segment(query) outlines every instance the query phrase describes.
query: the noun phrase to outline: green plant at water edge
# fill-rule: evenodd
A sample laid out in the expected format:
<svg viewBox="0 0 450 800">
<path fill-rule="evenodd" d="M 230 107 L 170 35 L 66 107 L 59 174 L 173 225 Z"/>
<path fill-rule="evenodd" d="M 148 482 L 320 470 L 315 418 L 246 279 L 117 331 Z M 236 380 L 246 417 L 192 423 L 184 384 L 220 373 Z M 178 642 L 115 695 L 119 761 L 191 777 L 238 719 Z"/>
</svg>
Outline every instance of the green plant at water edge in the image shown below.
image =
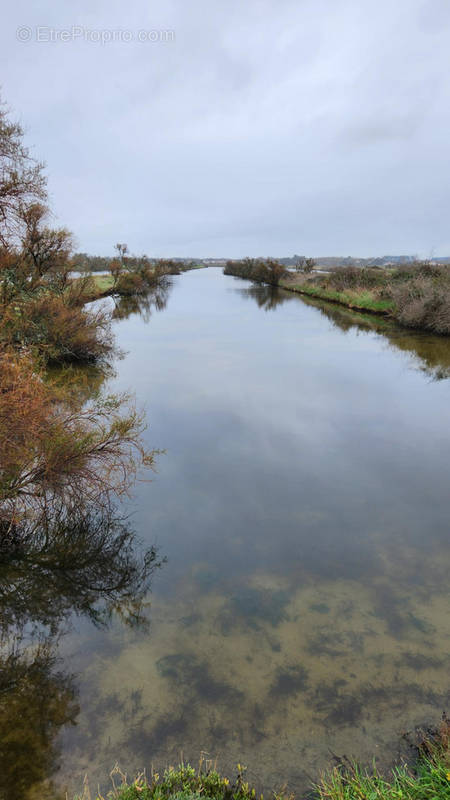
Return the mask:
<svg viewBox="0 0 450 800">
<path fill-rule="evenodd" d="M 356 309 L 388 315 L 405 326 L 450 336 L 450 266 L 421 261 L 400 265 L 392 270 L 366 267 L 336 267 L 325 273 L 314 273 L 314 259 L 302 259 L 296 264 L 296 274 L 286 271 L 282 265 L 272 259 L 245 259 L 241 261 L 228 261 L 223 274 L 232 275 L 257 282 L 269 284 L 320 299 L 328 300 Z"/>
<path fill-rule="evenodd" d="M 320 800 L 450 800 L 450 721 L 444 716 L 439 730 L 425 737 L 418 746 L 418 758 L 414 770 L 409 769 L 407 765 L 402 765 L 394 769 L 390 778 L 383 777 L 378 773 L 375 763 L 371 771 L 362 769 L 355 764 L 348 762 L 335 768 L 324 776 L 320 784 L 316 787 Z"/>
<path fill-rule="evenodd" d="M 417 750 L 418 757 L 414 767 L 410 768 L 405 764 L 393 769 L 390 777 L 381 776 L 374 763 L 372 770 L 365 770 L 347 760 L 343 760 L 339 765 L 325 774 L 314 790 L 317 800 L 450 800 L 450 722 L 444 715 L 439 729 L 421 737 Z M 234 782 L 222 776 L 214 769 L 203 769 L 202 761 L 197 771 L 189 765 L 182 765 L 175 769 L 171 767 L 165 771 L 161 779 L 156 772 L 149 778 L 142 774 L 130 784 L 117 765 L 111 774 L 114 788 L 105 796 L 91 794 L 86 780 L 83 795 L 76 796 L 75 800 L 96 800 L 185 800 L 257 800 L 263 800 L 263 795 L 258 794 L 245 779 L 245 767 L 237 764 L 237 776 Z M 273 800 L 293 800 L 293 796 L 284 789 L 272 793 Z M 119 785 L 115 784 L 115 777 L 119 776 Z"/>
<path fill-rule="evenodd" d="M 105 797 L 91 794 L 86 780 L 83 794 L 76 796 L 74 800 L 95 800 L 161 800 L 201 800 L 201 798 L 212 800 L 256 800 L 264 800 L 263 795 L 256 792 L 244 778 L 246 768 L 238 763 L 237 768 L 237 776 L 234 782 L 222 776 L 214 769 L 208 769 L 208 762 L 204 765 L 202 760 L 197 771 L 188 764 L 183 764 L 175 768 L 169 767 L 161 777 L 158 773 L 153 773 L 149 779 L 143 774 L 137 777 L 133 782 L 129 783 L 125 774 L 116 766 L 110 776 L 114 787 Z M 276 795 L 276 799 L 280 800 L 288 796 L 282 795 Z M 116 785 L 117 775 L 120 783 Z"/>
<path fill-rule="evenodd" d="M 336 268 L 326 275 L 316 275 L 297 284 L 289 279 L 283 281 L 283 287 L 319 298 L 332 300 L 351 307 L 386 313 L 404 326 L 431 331 L 440 334 L 450 335 L 450 270 L 448 266 L 418 261 L 414 263 L 402 265 L 394 269 L 379 269 L 348 267 Z"/>
</svg>

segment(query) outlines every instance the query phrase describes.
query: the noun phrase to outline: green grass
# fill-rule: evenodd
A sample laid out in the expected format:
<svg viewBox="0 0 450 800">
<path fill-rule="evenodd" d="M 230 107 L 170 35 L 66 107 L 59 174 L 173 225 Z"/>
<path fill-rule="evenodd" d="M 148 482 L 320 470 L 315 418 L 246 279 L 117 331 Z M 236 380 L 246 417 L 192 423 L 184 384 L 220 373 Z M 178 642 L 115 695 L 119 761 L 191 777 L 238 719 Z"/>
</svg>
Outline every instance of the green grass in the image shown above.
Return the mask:
<svg viewBox="0 0 450 800">
<path fill-rule="evenodd" d="M 364 770 L 352 763 L 342 764 L 325 774 L 316 789 L 319 800 L 450 800 L 450 722 L 444 714 L 439 729 L 420 736 L 420 740 L 417 749 L 418 756 L 413 768 L 405 764 L 395 767 L 389 777 L 380 775 L 374 763 L 372 770 Z"/>
<path fill-rule="evenodd" d="M 101 275 L 91 274 L 91 281 L 92 291 L 88 291 L 83 297 L 83 302 L 90 302 L 100 298 L 110 293 L 113 287 L 114 283 L 113 279 L 111 275 Z M 84 281 L 86 276 L 81 276 L 81 277 L 73 279 L 72 284 L 75 287 L 78 282 L 81 287 L 83 279 Z"/>
<path fill-rule="evenodd" d="M 380 776 L 375 768 L 370 772 L 365 772 L 354 767 L 342 774 L 337 768 L 331 773 L 326 776 L 317 788 L 321 800 L 450 800 L 450 765 L 445 760 L 423 759 L 419 763 L 414 775 L 406 766 L 395 769 L 391 779 L 387 780 Z"/>
<path fill-rule="evenodd" d="M 113 286 L 114 282 L 111 275 L 93 275 L 93 280 L 98 291 L 101 292 L 109 291 Z"/>
<path fill-rule="evenodd" d="M 182 764 L 176 770 L 172 767 L 166 770 L 162 776 L 155 772 L 148 780 L 143 773 L 130 784 L 117 765 L 112 772 L 111 777 L 114 789 L 106 795 L 108 799 L 121 800 L 185 800 L 264 800 L 263 795 L 257 795 L 255 789 L 250 787 L 244 779 L 245 768 L 238 764 L 238 773 L 235 782 L 231 783 L 229 779 L 220 775 L 215 769 L 202 769 L 202 763 L 197 771 L 188 764 Z M 86 800 L 92 796 L 86 783 L 83 795 L 77 796 L 74 800 Z M 101 795 L 94 795 L 97 800 L 107 800 Z M 280 800 L 282 796 L 274 795 Z"/>
<path fill-rule="evenodd" d="M 347 291 L 339 291 L 334 289 L 330 289 L 308 283 L 294 284 L 282 281 L 280 285 L 285 289 L 307 295 L 313 297 L 339 303 L 351 308 L 384 314 L 393 310 L 394 304 L 389 300 L 382 300 L 373 292 L 366 289 Z"/>
</svg>

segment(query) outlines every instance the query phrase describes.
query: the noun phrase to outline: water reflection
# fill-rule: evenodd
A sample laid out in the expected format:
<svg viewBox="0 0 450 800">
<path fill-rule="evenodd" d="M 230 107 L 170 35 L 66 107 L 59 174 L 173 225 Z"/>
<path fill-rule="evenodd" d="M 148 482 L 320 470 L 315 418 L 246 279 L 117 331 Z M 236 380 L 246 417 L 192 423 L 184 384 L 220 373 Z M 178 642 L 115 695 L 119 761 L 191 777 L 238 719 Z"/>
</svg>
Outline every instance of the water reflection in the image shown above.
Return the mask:
<svg viewBox="0 0 450 800">
<path fill-rule="evenodd" d="M 108 380 L 112 380 L 116 374 L 114 364 L 112 363 L 104 362 L 100 365 L 82 365 L 72 364 L 62 367 L 52 367 L 48 368 L 47 373 L 56 386 L 61 386 L 69 399 L 74 401 L 75 405 L 81 405 L 97 397 Z M 115 354 L 118 358 L 123 357 L 124 353 L 116 352 Z"/>
<path fill-rule="evenodd" d="M 135 535 L 126 522 L 117 517 L 117 512 L 113 510 L 103 513 L 72 508 L 56 514 L 52 512 L 51 519 L 42 519 L 38 528 L 30 531 L 15 530 L 8 541 L 3 537 L 0 559 L 0 630 L 4 638 L 14 627 L 15 635 L 26 627 L 45 628 L 54 636 L 73 613 L 86 616 L 97 625 L 107 624 L 113 612 L 120 612 L 121 617 L 132 625 L 145 621 L 145 600 L 150 584 L 152 573 L 158 562 L 155 549 L 151 547 L 137 556 L 136 549 L 138 544 Z"/>
<path fill-rule="evenodd" d="M 252 285 L 248 287 L 242 288 L 237 290 L 243 298 L 248 298 L 256 302 L 257 306 L 267 311 L 275 310 L 276 308 L 289 300 L 292 294 L 281 290 L 274 286 L 264 285 Z"/>
<path fill-rule="evenodd" d="M 287 781 L 292 790 L 303 791 L 330 761 L 330 751 L 370 760 L 375 753 L 386 764 L 396 755 L 401 728 L 436 719 L 448 702 L 449 609 L 448 490 L 447 464 L 450 435 L 442 422 L 449 410 L 446 381 L 430 382 L 412 366 L 409 352 L 428 371 L 446 361 L 435 336 L 423 350 L 421 337 L 373 318 L 366 324 L 386 324 L 389 335 L 352 318 L 339 325 L 322 310 L 292 294 L 246 284 L 213 271 L 199 271 L 179 278 L 163 314 L 153 316 L 147 329 L 135 318 L 120 322 L 120 343 L 130 354 L 120 365 L 117 386 L 132 384 L 151 410 L 152 435 L 168 449 L 153 487 L 139 489 L 137 523 L 163 543 L 170 558 L 152 605 L 152 636 L 88 636 L 75 640 L 85 648 L 81 722 L 66 738 L 67 769 L 78 775 L 87 764 L 95 785 L 119 757 L 129 770 L 176 762 L 181 754 L 195 762 L 202 748 L 218 758 L 221 769 L 232 769 L 238 761 L 246 763 L 253 777 L 269 790 Z"/>
<path fill-rule="evenodd" d="M 73 683 L 70 675 L 58 671 L 54 648 L 46 641 L 31 649 L 21 649 L 17 644 L 1 648 L 0 661 L 0 796 L 6 800 L 21 800 L 25 798 L 55 798 L 60 796 L 48 778 L 57 768 L 57 752 L 55 748 L 55 740 L 62 726 L 75 723 L 78 710 Z"/>
<path fill-rule="evenodd" d="M 121 320 L 126 319 L 133 314 L 139 314 L 146 325 L 150 320 L 153 310 L 161 311 L 166 307 L 172 286 L 171 282 L 167 281 L 146 294 L 123 296 L 115 298 L 115 306 L 112 315 L 114 319 Z"/>
<path fill-rule="evenodd" d="M 159 566 L 154 547 L 142 551 L 130 527 L 112 511 L 107 515 L 78 509 L 68 511 L 62 516 L 41 521 L 39 528 L 31 533 L 16 529 L 8 541 L 3 538 L 0 565 L 0 797 L 7 799 L 57 796 L 51 781 L 58 759 L 57 738 L 61 728 L 69 723 L 75 724 L 78 711 L 76 700 L 76 679 L 64 669 L 58 655 L 58 642 L 73 615 L 86 617 L 96 625 L 106 626 L 114 615 L 135 629 L 147 623 L 147 597 L 154 569 Z"/>
<path fill-rule="evenodd" d="M 403 328 L 383 318 L 372 315 L 365 315 L 345 309 L 336 305 L 312 300 L 305 298 L 306 303 L 316 308 L 344 332 L 356 329 L 363 331 L 373 331 L 385 337 L 392 347 L 411 354 L 421 370 L 434 380 L 441 380 L 450 378 L 450 345 L 448 337 L 435 335 Z"/>
<path fill-rule="evenodd" d="M 450 345 L 448 337 L 436 335 L 404 328 L 380 316 L 355 312 L 339 305 L 298 295 L 275 287 L 263 286 L 253 286 L 237 289 L 242 297 L 254 300 L 259 307 L 269 311 L 289 301 L 299 303 L 315 308 L 343 332 L 354 330 L 376 333 L 384 337 L 392 347 L 411 354 L 420 369 L 434 380 L 441 380 L 450 378 Z"/>
</svg>

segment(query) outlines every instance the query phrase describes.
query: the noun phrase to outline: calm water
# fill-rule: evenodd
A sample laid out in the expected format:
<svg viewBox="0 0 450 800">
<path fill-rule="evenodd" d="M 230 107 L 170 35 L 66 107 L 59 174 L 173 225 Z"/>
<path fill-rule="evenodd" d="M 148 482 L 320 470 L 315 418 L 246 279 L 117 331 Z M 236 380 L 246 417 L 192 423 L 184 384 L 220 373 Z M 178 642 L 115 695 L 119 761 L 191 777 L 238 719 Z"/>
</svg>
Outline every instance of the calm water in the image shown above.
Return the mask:
<svg viewBox="0 0 450 800">
<path fill-rule="evenodd" d="M 136 392 L 138 403 L 147 407 L 149 445 L 165 449 L 152 482 L 138 484 L 131 506 L 139 535 L 169 560 L 154 578 L 149 631 L 132 631 L 119 624 L 104 632 L 78 620 L 72 633 L 61 641 L 62 667 L 76 676 L 80 707 L 76 726 L 64 730 L 61 780 L 78 789 L 87 771 L 92 786 L 105 781 L 116 760 L 128 771 L 176 763 L 182 755 L 196 764 L 202 750 L 217 759 L 220 770 L 233 770 L 238 761 L 247 765 L 249 777 L 268 790 L 286 782 L 293 791 L 304 791 L 336 753 L 368 760 L 375 754 L 384 764 L 395 758 L 403 729 L 437 719 L 449 702 L 449 566 L 450 341 L 403 332 L 375 319 L 361 320 L 338 308 L 307 303 L 295 295 L 257 287 L 209 268 L 176 277 L 165 309 L 142 315 L 135 313 L 114 323 L 118 342 L 126 352 L 111 386 Z"/>
</svg>

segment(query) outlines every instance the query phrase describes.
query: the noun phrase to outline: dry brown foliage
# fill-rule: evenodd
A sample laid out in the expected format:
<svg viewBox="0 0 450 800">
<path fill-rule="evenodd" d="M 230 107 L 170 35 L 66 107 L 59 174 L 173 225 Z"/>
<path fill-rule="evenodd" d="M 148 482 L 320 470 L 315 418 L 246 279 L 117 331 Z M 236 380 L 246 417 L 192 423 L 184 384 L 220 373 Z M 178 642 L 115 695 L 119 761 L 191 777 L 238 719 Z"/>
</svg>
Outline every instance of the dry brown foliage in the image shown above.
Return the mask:
<svg viewBox="0 0 450 800">
<path fill-rule="evenodd" d="M 0 322 L 0 340 L 6 345 L 34 350 L 39 355 L 49 362 L 78 361 L 94 361 L 107 355 L 113 351 L 109 314 L 100 307 L 93 309 L 85 309 L 76 304 L 76 299 L 69 295 L 68 299 L 59 294 L 43 293 L 31 298 L 19 299 L 5 307 Z"/>
<path fill-rule="evenodd" d="M 11 351 L 4 351 L 0 356 L 0 518 L 4 532 L 24 518 L 37 518 L 54 504 L 72 504 L 78 501 L 100 507 L 108 506 L 112 496 L 118 496 L 130 490 L 140 466 L 153 466 L 156 451 L 147 451 L 142 444 L 143 419 L 126 396 L 109 396 L 82 407 L 69 393 L 44 378 L 29 355 L 23 353 L 20 358 Z"/>
</svg>

